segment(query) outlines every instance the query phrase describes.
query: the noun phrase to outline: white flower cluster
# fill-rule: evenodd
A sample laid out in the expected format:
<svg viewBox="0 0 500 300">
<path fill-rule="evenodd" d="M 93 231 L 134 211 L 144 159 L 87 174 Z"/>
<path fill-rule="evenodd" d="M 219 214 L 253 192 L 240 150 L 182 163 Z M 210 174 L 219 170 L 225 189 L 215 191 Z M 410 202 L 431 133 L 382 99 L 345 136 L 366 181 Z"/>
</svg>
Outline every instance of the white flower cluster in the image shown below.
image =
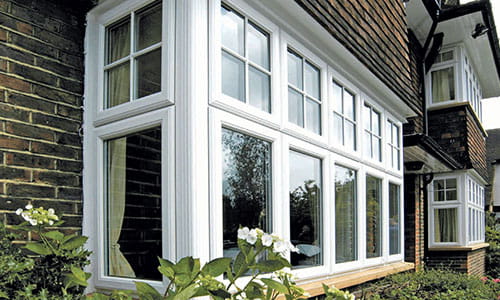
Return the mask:
<svg viewBox="0 0 500 300">
<path fill-rule="evenodd" d="M 278 236 L 274 234 L 269 234 L 265 232 L 258 228 L 250 229 L 247 226 L 242 228 L 238 229 L 238 239 L 244 240 L 250 244 L 253 245 L 260 239 L 264 247 L 271 247 L 272 245 L 273 252 L 278 253 L 285 255 L 288 251 L 295 252 L 299 252 L 298 248 L 297 248 L 289 241 L 285 241 Z"/>
<path fill-rule="evenodd" d="M 16 210 L 16 214 L 22 216 L 25 221 L 29 222 L 33 226 L 46 224 L 53 225 L 54 221 L 58 221 L 59 219 L 57 215 L 55 215 L 55 209 L 50 208 L 46 211 L 43 207 L 35 208 L 30 204 L 25 206 L 26 211 L 21 208 Z"/>
</svg>

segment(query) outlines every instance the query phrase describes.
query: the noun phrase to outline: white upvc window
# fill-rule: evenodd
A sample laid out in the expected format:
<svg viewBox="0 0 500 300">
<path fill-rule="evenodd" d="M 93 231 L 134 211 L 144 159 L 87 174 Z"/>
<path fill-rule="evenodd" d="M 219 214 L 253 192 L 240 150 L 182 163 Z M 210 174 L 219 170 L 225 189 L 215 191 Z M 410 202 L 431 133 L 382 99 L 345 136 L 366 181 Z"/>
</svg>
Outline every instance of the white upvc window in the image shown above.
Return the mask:
<svg viewBox="0 0 500 300">
<path fill-rule="evenodd" d="M 482 115 L 482 106 L 481 101 L 482 97 L 481 86 L 473 66 L 467 55 L 466 48 L 462 45 L 458 44 L 443 48 L 426 76 L 427 96 L 429 108 L 438 107 L 458 102 L 469 102 L 471 106 L 481 121 Z"/>
<path fill-rule="evenodd" d="M 363 153 L 366 158 L 374 160 L 378 162 L 382 161 L 382 116 L 381 112 L 370 104 L 366 102 L 363 106 Z"/>
<path fill-rule="evenodd" d="M 92 232 L 93 250 L 96 255 L 93 284 L 97 287 L 108 288 L 134 288 L 134 281 L 145 281 L 160 289 L 165 286 L 164 278 L 157 270 L 157 256 L 175 260 L 176 256 L 175 191 L 174 142 L 175 138 L 173 72 L 175 0 L 139 1 L 118 1 L 110 0 L 96 7 L 88 15 L 86 68 L 85 127 L 86 139 L 84 149 L 85 170 L 84 175 L 85 202 L 93 202 L 85 216 L 87 224 L 92 223 L 96 231 Z"/>
<path fill-rule="evenodd" d="M 388 118 L 386 125 L 386 131 L 387 151 L 387 162 L 390 168 L 397 170 L 401 170 L 401 139 L 400 141 L 401 133 L 401 127 L 395 122 L 389 119 Z"/>
<path fill-rule="evenodd" d="M 356 94 L 333 79 L 332 86 L 333 114 L 333 134 L 335 144 L 344 147 L 348 151 L 354 152 L 357 151 L 357 124 L 358 116 Z"/>
<path fill-rule="evenodd" d="M 436 176 L 433 181 L 429 190 L 429 219 L 430 235 L 429 246 L 465 246 L 484 241 L 485 216 L 484 211 L 484 188 L 480 183 L 479 177 L 469 172 L 463 172 L 452 174 L 444 174 Z"/>
</svg>

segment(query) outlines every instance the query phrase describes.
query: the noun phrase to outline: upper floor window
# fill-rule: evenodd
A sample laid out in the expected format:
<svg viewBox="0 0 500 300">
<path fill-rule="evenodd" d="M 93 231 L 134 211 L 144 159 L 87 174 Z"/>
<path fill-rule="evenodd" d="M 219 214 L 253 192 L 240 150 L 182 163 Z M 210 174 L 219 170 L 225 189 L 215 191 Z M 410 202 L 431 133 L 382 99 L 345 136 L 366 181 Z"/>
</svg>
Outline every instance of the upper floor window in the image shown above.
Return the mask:
<svg viewBox="0 0 500 300">
<path fill-rule="evenodd" d="M 381 113 L 376 110 L 371 106 L 367 104 L 364 104 L 363 111 L 363 115 L 364 139 L 363 143 L 364 153 L 366 157 L 374 159 L 378 161 L 382 161 L 381 150 Z"/>
<path fill-rule="evenodd" d="M 222 93 L 228 96 L 255 107 L 266 112 L 271 112 L 271 70 L 270 47 L 270 38 L 269 33 L 251 20 L 226 5 L 222 5 L 221 10 L 221 40 L 222 54 L 221 59 Z"/>
<path fill-rule="evenodd" d="M 388 148 L 387 158 L 389 166 L 394 169 L 400 170 L 401 166 L 401 160 L 400 131 L 400 127 L 394 122 L 388 119 L 386 126 L 387 133 L 386 136 Z"/>
<path fill-rule="evenodd" d="M 134 12 L 118 21 L 106 26 L 106 45 L 104 70 L 105 74 L 105 108 L 109 108 L 160 92 L 162 87 L 162 74 L 161 70 L 162 62 L 162 4 L 160 0 L 150 5 Z"/>
<path fill-rule="evenodd" d="M 334 116 L 334 138 L 336 143 L 354 151 L 356 150 L 356 120 L 356 102 L 354 94 L 339 84 L 334 81 L 332 84 L 333 88 Z"/>
<path fill-rule="evenodd" d="M 288 77 L 288 121 L 307 129 L 319 135 L 321 134 L 321 97 L 320 74 L 320 69 L 311 62 L 293 50 L 289 48 L 287 57 Z"/>
</svg>

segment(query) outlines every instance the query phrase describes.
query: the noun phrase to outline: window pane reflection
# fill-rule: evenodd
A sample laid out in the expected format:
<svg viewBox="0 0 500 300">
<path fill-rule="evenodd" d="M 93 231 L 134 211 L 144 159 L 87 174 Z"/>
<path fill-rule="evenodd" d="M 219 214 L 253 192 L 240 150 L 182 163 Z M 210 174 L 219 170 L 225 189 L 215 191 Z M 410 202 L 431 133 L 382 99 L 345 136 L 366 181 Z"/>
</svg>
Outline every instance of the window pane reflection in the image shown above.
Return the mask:
<svg viewBox="0 0 500 300">
<path fill-rule="evenodd" d="M 382 194 L 381 183 L 381 179 L 368 175 L 366 177 L 366 251 L 367 258 L 372 258 L 381 256 L 381 232 L 382 234 L 381 228 L 382 224 L 381 215 L 382 206 L 381 199 Z"/>
<path fill-rule="evenodd" d="M 294 267 L 311 266 L 322 264 L 322 242 L 321 238 L 322 234 L 320 208 L 321 210 L 321 160 L 295 151 L 290 151 L 289 157 L 290 165 L 290 226 L 291 242 L 299 248 L 300 253 L 291 253 L 291 262 Z"/>
<path fill-rule="evenodd" d="M 356 182 L 356 171 L 339 166 L 335 166 L 335 233 L 336 255 L 336 263 L 340 263 L 357 260 L 357 219 L 356 215 L 357 211 Z"/>
<path fill-rule="evenodd" d="M 258 227 L 267 232 L 272 232 L 270 220 L 271 186 L 271 143 L 260 139 L 227 129 L 222 129 L 223 181 L 223 223 L 224 257 L 235 257 L 238 252 L 237 241 L 237 231 L 240 226 L 246 226 L 250 228 Z"/>
<path fill-rule="evenodd" d="M 397 254 L 401 253 L 400 246 L 401 242 L 400 223 L 400 189 L 398 185 L 393 184 L 389 184 L 389 247 L 389 255 Z"/>
</svg>

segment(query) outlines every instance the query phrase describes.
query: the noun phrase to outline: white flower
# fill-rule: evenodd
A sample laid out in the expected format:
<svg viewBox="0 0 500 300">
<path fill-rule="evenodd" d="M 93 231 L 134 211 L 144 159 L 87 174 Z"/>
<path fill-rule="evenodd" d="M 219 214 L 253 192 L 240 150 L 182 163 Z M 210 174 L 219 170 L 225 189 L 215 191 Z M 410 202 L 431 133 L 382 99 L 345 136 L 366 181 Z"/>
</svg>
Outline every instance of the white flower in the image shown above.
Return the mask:
<svg viewBox="0 0 500 300">
<path fill-rule="evenodd" d="M 30 204 L 26 205 L 25 208 L 29 210 L 33 208 L 34 207 Z"/>
<path fill-rule="evenodd" d="M 248 227 L 245 227 L 238 229 L 238 239 L 240 239 L 245 240 L 247 237 L 250 231 Z"/>
<path fill-rule="evenodd" d="M 24 211 L 22 210 L 24 209 L 20 208 L 16 210 L 16 215 L 22 215 L 20 214 Z"/>
<path fill-rule="evenodd" d="M 35 220 L 31 219 L 29 220 L 30 224 L 34 226 L 38 224 L 39 223 Z"/>
<path fill-rule="evenodd" d="M 273 242 L 273 238 L 270 234 L 264 233 L 262 237 L 262 242 L 263 246 L 267 247 L 271 246 Z"/>
<path fill-rule="evenodd" d="M 251 229 L 246 238 L 246 240 L 248 243 L 254 245 L 258 238 L 258 234 L 256 230 L 255 229 Z"/>
<path fill-rule="evenodd" d="M 299 251 L 299 249 L 293 245 L 289 240 L 288 243 L 288 247 L 291 252 L 295 252 L 298 253 Z"/>
<path fill-rule="evenodd" d="M 285 241 L 279 240 L 275 242 L 274 245 L 273 251 L 279 253 L 285 253 L 288 249 L 289 251 L 288 245 Z"/>
<path fill-rule="evenodd" d="M 53 225 L 55 223 L 51 220 L 47 223 L 49 223 L 49 225 Z"/>
<path fill-rule="evenodd" d="M 50 209 L 49 207 L 48 212 L 49 217 L 50 215 L 54 215 L 55 214 L 55 210 L 51 208 Z"/>
<path fill-rule="evenodd" d="M 22 211 L 21 216 L 26 220 L 30 219 L 30 218 L 27 213 L 23 212 Z"/>
</svg>

